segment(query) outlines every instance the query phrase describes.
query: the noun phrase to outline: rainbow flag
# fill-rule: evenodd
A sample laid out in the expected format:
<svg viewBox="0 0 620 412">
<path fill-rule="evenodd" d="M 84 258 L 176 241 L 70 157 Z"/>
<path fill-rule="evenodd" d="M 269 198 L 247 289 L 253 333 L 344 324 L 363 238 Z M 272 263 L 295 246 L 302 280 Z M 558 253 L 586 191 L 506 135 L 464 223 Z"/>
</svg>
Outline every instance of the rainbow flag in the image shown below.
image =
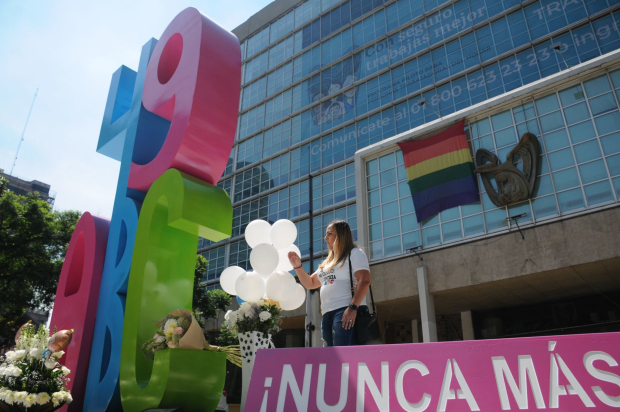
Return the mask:
<svg viewBox="0 0 620 412">
<path fill-rule="evenodd" d="M 463 118 L 459 123 L 436 135 L 422 140 L 398 143 L 403 153 L 408 182 L 412 195 L 418 223 L 444 210 L 479 201 L 479 192 L 474 172 L 475 168 L 465 134 Z"/>
</svg>

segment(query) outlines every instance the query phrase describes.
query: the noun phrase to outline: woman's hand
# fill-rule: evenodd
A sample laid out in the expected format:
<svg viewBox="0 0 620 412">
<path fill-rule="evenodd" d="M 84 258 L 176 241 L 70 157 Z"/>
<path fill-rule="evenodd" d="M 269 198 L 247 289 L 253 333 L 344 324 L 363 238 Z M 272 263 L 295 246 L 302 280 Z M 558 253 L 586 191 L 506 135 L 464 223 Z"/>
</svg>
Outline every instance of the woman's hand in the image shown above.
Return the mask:
<svg viewBox="0 0 620 412">
<path fill-rule="evenodd" d="M 355 323 L 355 321 L 357 314 L 357 310 L 352 310 L 351 308 L 347 308 L 344 312 L 342 318 L 342 327 L 346 330 L 347 330 L 353 327 Z"/>
<path fill-rule="evenodd" d="M 292 251 L 287 254 L 289 261 L 294 268 L 298 268 L 302 265 L 300 257 L 294 252 Z"/>
</svg>

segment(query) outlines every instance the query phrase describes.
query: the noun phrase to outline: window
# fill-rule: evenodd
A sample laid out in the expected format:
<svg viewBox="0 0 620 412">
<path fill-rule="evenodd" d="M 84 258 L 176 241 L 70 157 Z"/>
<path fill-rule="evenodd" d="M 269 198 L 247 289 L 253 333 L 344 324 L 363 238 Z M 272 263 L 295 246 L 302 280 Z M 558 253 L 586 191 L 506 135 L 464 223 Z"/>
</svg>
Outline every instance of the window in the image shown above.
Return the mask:
<svg viewBox="0 0 620 412">
<path fill-rule="evenodd" d="M 267 88 L 266 97 L 270 96 L 287 87 L 291 85 L 293 81 L 293 62 L 290 62 L 272 72 L 267 75 Z"/>
<path fill-rule="evenodd" d="M 302 258 L 310 254 L 310 228 L 309 221 L 310 220 L 306 219 L 295 223 L 297 230 L 298 235 L 295 241 L 295 245 L 300 249 L 301 255 Z"/>
<path fill-rule="evenodd" d="M 203 257 L 208 260 L 209 264 L 204 280 L 208 281 L 218 279 L 225 267 L 225 246 L 221 246 L 214 249 L 211 249 L 202 253 Z"/>
<path fill-rule="evenodd" d="M 347 24 L 351 21 L 350 7 L 350 3 L 351 2 L 347 1 L 340 6 L 332 10 L 328 13 L 321 17 L 321 38 L 325 37 Z M 324 5 L 329 0 L 323 0 Z M 337 3 L 338 1 L 333 2 Z"/>
<path fill-rule="evenodd" d="M 285 40 L 270 48 L 269 51 L 269 69 L 273 68 L 292 56 L 294 52 L 294 37 L 290 36 Z"/>
<path fill-rule="evenodd" d="M 244 240 L 242 240 L 235 242 L 231 243 L 230 248 L 229 266 L 238 266 L 246 270 L 250 270 L 249 257 L 251 249 Z"/>
<path fill-rule="evenodd" d="M 247 44 L 247 58 L 251 57 L 260 51 L 264 48 L 268 46 L 269 42 L 269 26 L 268 26 L 253 36 L 248 39 Z"/>
<path fill-rule="evenodd" d="M 313 209 L 317 210 L 337 204 L 341 202 L 355 198 L 355 185 L 354 162 L 347 165 L 333 170 L 313 178 Z"/>
<path fill-rule="evenodd" d="M 281 17 L 270 25 L 270 43 L 273 43 L 287 34 L 293 31 L 295 22 L 295 11 L 293 10 Z"/>
<path fill-rule="evenodd" d="M 267 71 L 268 57 L 268 52 L 266 51 L 253 59 L 246 62 L 245 67 L 245 75 L 244 79 L 246 83 L 247 83 L 257 78 L 262 75 Z"/>
<path fill-rule="evenodd" d="M 293 219 L 298 216 L 302 215 L 309 212 L 309 182 L 310 181 L 306 180 L 289 187 L 289 219 Z"/>
<path fill-rule="evenodd" d="M 267 77 L 263 77 L 262 78 L 246 87 L 243 90 L 242 107 L 242 111 L 253 105 L 259 102 L 265 98 L 265 89 Z"/>
<path fill-rule="evenodd" d="M 264 134 L 264 146 L 262 156 L 264 158 L 283 150 L 290 146 L 291 130 L 291 119 L 277 125 L 272 128 L 265 131 Z"/>
</svg>

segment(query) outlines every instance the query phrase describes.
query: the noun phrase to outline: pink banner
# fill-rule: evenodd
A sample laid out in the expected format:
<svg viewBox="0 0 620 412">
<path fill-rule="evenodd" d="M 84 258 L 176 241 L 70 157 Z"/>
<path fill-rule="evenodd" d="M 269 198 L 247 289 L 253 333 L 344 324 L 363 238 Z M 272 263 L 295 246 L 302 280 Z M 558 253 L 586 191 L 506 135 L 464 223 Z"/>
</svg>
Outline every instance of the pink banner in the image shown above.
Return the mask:
<svg viewBox="0 0 620 412">
<path fill-rule="evenodd" d="M 620 408 L 620 333 L 595 334 L 492 340 L 325 348 L 264 349 L 258 351 L 246 405 L 246 412 L 341 411 L 486 411 L 519 410 L 605 411 Z"/>
</svg>

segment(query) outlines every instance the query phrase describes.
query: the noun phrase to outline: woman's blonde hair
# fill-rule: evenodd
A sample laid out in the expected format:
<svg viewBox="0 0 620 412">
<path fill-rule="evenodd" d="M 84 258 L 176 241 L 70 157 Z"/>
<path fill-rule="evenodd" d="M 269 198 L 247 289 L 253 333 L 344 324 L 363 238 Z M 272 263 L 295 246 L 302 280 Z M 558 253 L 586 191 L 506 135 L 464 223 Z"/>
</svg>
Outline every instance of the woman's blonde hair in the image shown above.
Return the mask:
<svg viewBox="0 0 620 412">
<path fill-rule="evenodd" d="M 347 258 L 353 249 L 357 247 L 354 242 L 352 233 L 349 224 L 343 220 L 333 220 L 328 226 L 333 228 L 337 234 L 332 248 L 327 257 L 319 266 L 320 269 L 327 270 L 332 270 L 339 262 L 343 266 Z"/>
</svg>

